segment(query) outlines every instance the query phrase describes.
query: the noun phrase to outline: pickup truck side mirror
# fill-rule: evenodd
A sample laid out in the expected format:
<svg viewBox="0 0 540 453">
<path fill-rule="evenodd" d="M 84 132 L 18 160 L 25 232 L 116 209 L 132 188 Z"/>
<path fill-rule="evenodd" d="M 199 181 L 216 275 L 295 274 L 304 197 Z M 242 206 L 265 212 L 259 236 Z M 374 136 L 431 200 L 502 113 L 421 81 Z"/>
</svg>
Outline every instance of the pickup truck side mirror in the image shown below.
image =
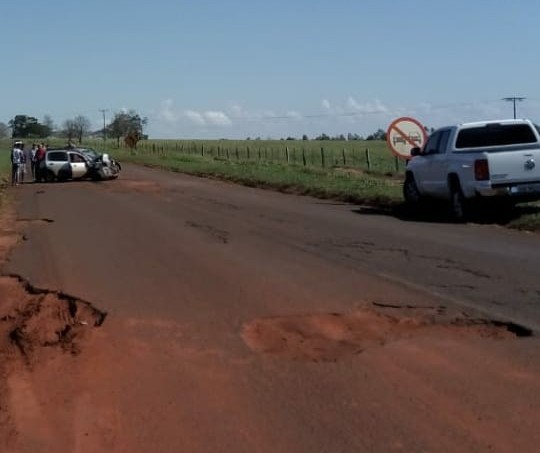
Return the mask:
<svg viewBox="0 0 540 453">
<path fill-rule="evenodd" d="M 415 156 L 417 156 L 421 154 L 421 148 L 419 147 L 413 147 L 410 152 L 410 155 L 414 157 Z"/>
</svg>

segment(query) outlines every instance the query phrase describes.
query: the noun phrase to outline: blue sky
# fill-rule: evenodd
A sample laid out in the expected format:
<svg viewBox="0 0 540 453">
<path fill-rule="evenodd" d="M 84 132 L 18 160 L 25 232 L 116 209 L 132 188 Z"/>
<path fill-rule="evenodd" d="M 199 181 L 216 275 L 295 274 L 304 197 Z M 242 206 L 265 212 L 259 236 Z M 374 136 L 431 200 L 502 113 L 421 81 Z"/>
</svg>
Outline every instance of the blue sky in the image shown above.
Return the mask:
<svg viewBox="0 0 540 453">
<path fill-rule="evenodd" d="M 108 109 L 107 118 L 124 109 L 134 109 L 150 120 L 146 131 L 155 138 L 216 138 L 275 137 L 357 133 L 363 135 L 386 126 L 398 116 L 412 116 L 434 128 L 453 122 L 512 117 L 512 106 L 500 98 L 517 94 L 528 99 L 518 105 L 518 116 L 540 121 L 540 66 L 538 32 L 540 2 L 529 0 L 504 1 L 488 0 L 442 2 L 418 0 L 249 1 L 245 0 L 190 2 L 178 0 L 97 0 L 82 2 L 63 0 L 4 0 L 0 6 L 3 64 L 0 73 L 0 121 L 6 122 L 18 113 L 42 118 L 47 113 L 58 124 L 79 114 L 87 116 L 98 129 L 103 122 L 99 109 Z"/>
</svg>

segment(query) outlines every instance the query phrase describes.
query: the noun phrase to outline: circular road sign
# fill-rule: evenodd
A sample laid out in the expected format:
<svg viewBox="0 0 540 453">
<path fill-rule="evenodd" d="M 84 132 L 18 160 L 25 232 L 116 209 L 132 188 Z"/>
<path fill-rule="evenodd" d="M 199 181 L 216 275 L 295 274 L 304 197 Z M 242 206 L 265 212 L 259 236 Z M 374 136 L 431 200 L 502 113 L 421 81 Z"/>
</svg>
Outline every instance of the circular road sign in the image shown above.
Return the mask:
<svg viewBox="0 0 540 453">
<path fill-rule="evenodd" d="M 387 143 L 393 153 L 399 157 L 410 160 L 411 156 L 410 152 L 413 147 L 423 147 L 427 140 L 427 135 L 424 126 L 418 121 L 409 117 L 402 117 L 393 121 L 388 128 L 387 133 Z"/>
</svg>

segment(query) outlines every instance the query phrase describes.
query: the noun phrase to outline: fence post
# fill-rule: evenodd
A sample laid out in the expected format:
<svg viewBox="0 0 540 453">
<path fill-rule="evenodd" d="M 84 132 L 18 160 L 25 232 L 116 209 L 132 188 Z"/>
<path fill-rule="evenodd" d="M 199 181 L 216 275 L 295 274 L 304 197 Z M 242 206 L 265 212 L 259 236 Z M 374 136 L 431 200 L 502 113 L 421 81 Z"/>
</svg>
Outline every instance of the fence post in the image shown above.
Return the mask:
<svg viewBox="0 0 540 453">
<path fill-rule="evenodd" d="M 371 164 L 370 153 L 369 148 L 366 148 L 365 153 L 366 157 L 366 161 L 368 172 L 371 168 Z"/>
<path fill-rule="evenodd" d="M 321 147 L 321 164 L 324 169 L 325 166 L 325 160 L 324 149 L 325 148 Z"/>
<path fill-rule="evenodd" d="M 204 144 L 205 143 L 201 144 L 201 156 L 204 157 Z"/>
<path fill-rule="evenodd" d="M 344 147 L 342 150 L 343 164 L 343 166 L 346 166 L 346 151 Z"/>
<path fill-rule="evenodd" d="M 156 146 L 154 142 L 152 145 L 152 153 L 155 154 L 156 152 Z"/>
<path fill-rule="evenodd" d="M 399 158 L 396 154 L 395 159 L 395 170 L 397 174 L 399 171 Z"/>
<path fill-rule="evenodd" d="M 239 152 L 238 147 L 237 145 L 235 151 L 236 155 L 236 159 L 239 160 Z"/>
<path fill-rule="evenodd" d="M 227 146 L 226 151 L 226 157 L 228 161 L 229 159 L 229 149 Z"/>
<path fill-rule="evenodd" d="M 303 166 L 305 167 L 307 165 L 305 152 L 305 148 L 303 146 L 302 150 L 302 154 Z"/>
<path fill-rule="evenodd" d="M 260 162 L 261 158 L 261 150 L 259 146 L 258 151 L 258 159 Z"/>
<path fill-rule="evenodd" d="M 250 149 L 248 145 L 247 147 L 247 159 L 249 162 L 250 158 Z"/>
<path fill-rule="evenodd" d="M 285 149 L 286 155 L 286 161 L 288 165 L 290 161 L 289 148 L 287 145 Z"/>
</svg>

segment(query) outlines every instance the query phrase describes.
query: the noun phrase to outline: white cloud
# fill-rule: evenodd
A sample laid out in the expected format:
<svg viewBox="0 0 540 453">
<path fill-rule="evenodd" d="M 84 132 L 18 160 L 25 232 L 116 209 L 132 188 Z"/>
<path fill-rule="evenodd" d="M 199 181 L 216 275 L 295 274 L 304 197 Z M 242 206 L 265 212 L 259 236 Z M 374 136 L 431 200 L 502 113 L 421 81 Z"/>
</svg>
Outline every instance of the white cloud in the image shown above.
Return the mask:
<svg viewBox="0 0 540 453">
<path fill-rule="evenodd" d="M 302 119 L 302 116 L 299 112 L 295 111 L 288 111 L 286 114 L 286 116 L 292 119 L 298 120 Z"/>
<path fill-rule="evenodd" d="M 232 121 L 224 112 L 220 111 L 208 111 L 203 114 L 203 116 L 209 125 L 222 126 L 228 126 L 232 125 Z"/>
<path fill-rule="evenodd" d="M 157 115 L 158 119 L 167 123 L 174 123 L 178 121 L 178 114 L 174 110 L 174 103 L 172 99 L 166 99 L 161 102 Z"/>
<path fill-rule="evenodd" d="M 224 127 L 231 126 L 232 122 L 228 115 L 221 111 L 215 111 L 197 112 L 192 110 L 188 110 L 183 113 L 187 118 L 197 125 L 202 126 L 215 126 Z"/>
<path fill-rule="evenodd" d="M 362 103 L 357 102 L 352 96 L 347 99 L 347 107 L 352 110 L 356 113 L 363 113 L 367 114 L 376 113 L 388 113 L 388 109 L 380 100 L 376 100 L 372 103 L 373 102 Z"/>
<path fill-rule="evenodd" d="M 148 131 L 151 136 L 166 138 L 188 137 L 199 138 L 223 138 L 267 137 L 278 138 L 290 136 L 300 137 L 305 133 L 311 138 L 324 132 L 332 136 L 352 132 L 366 135 L 380 128 L 384 129 L 395 119 L 402 116 L 411 116 L 431 127 L 436 127 L 468 121 L 508 117 L 512 106 L 498 100 L 481 102 L 441 103 L 420 102 L 409 105 L 391 105 L 374 98 L 366 100 L 351 96 L 336 100 L 329 98 L 318 101 L 318 108 L 306 110 L 281 108 L 274 110 L 267 109 L 263 106 L 256 108 L 248 108 L 237 102 L 211 108 L 186 110 L 175 106 L 173 98 L 161 100 L 149 115 L 150 119 Z M 519 115 L 534 118 L 539 116 L 540 102 L 530 101 L 519 105 Z"/>
<path fill-rule="evenodd" d="M 198 125 L 202 126 L 206 125 L 206 122 L 202 114 L 195 111 L 189 110 L 188 110 L 184 112 L 185 116 L 194 123 Z"/>
</svg>

